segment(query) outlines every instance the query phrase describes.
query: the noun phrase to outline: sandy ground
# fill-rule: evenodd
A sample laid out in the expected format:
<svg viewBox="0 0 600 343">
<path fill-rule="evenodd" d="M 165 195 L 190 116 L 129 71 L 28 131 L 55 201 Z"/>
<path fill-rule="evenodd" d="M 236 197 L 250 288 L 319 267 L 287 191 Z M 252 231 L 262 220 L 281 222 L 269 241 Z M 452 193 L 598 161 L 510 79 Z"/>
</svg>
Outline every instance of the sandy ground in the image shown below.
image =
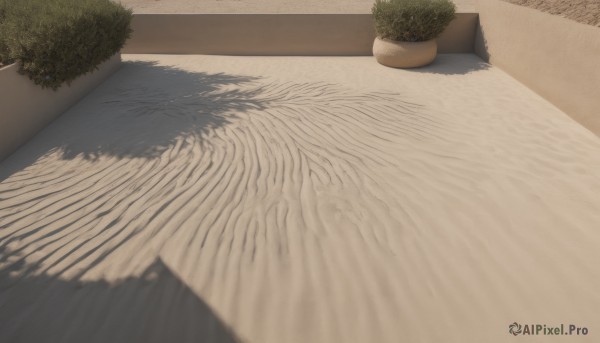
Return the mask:
<svg viewBox="0 0 600 343">
<path fill-rule="evenodd" d="M 552 337 L 552 342 L 598 341 L 600 310 L 600 140 L 512 78 L 471 55 L 441 55 L 433 66 L 418 70 L 394 70 L 380 66 L 370 57 L 249 57 L 144 55 L 127 57 L 130 61 L 115 75 L 0 165 L 0 342 L 251 342 L 255 343 L 356 342 L 505 342 L 517 339 L 508 333 L 509 323 L 586 326 L 588 337 Z M 526 342 L 549 342 L 549 337 L 530 337 Z"/>
<path fill-rule="evenodd" d="M 600 27 L 600 0 L 505 0 L 505 1 L 534 8 L 546 12 L 557 15 L 583 23 Z"/>
<path fill-rule="evenodd" d="M 119 0 L 126 6 L 134 9 L 134 13 L 261 13 L 265 14 L 274 13 L 370 13 L 374 0 L 330 0 L 326 1 L 318 0 L 305 0 L 301 1 L 295 0 Z M 474 11 L 477 0 L 455 0 L 458 10 L 463 11 Z"/>
</svg>

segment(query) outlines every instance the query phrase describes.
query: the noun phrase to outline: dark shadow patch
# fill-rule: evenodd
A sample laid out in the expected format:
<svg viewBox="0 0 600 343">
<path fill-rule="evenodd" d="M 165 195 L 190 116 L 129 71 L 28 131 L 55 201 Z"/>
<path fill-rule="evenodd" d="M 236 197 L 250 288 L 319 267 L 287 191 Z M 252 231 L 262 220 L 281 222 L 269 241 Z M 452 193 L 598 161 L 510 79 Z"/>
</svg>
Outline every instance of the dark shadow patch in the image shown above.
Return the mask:
<svg viewBox="0 0 600 343">
<path fill-rule="evenodd" d="M 240 342 L 233 332 L 224 324 L 205 302 L 201 299 L 158 258 L 138 277 L 129 277 L 117 282 L 64 280 L 54 276 L 48 276 L 22 264 L 6 264 L 0 271 L 0 342 L 121 342 L 125 343 L 142 342 L 200 342 L 231 343 Z"/>
</svg>

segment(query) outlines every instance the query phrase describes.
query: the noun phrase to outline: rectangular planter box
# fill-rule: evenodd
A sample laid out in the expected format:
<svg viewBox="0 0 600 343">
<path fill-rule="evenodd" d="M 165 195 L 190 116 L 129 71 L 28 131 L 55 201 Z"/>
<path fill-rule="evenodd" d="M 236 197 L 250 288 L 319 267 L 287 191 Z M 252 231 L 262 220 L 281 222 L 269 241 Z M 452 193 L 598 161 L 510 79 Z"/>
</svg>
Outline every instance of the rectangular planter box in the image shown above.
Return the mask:
<svg viewBox="0 0 600 343">
<path fill-rule="evenodd" d="M 595 134 L 600 136 L 600 28 L 583 24 L 557 16 L 498 0 L 482 0 L 477 4 L 480 11 L 480 24 L 476 38 L 476 53 L 485 60 L 499 67 L 552 103 Z"/>
<path fill-rule="evenodd" d="M 365 56 L 372 55 L 372 49 L 375 33 L 371 14 L 135 14 L 132 23 L 134 33 L 122 52 L 133 54 L 204 54 L 227 55 L 293 55 L 297 56 L 326 55 L 354 55 Z M 439 53 L 472 53 L 477 21 L 477 13 L 457 13 L 457 17 L 438 40 Z"/>
<path fill-rule="evenodd" d="M 12 153 L 52 121 L 82 98 L 112 74 L 120 67 L 121 61 L 120 53 L 104 63 L 94 72 L 82 76 L 68 86 L 64 85 L 56 91 L 49 89 L 43 89 L 35 84 L 27 77 L 18 73 L 18 65 L 14 64 L 0 69 L 0 161 Z"/>
</svg>

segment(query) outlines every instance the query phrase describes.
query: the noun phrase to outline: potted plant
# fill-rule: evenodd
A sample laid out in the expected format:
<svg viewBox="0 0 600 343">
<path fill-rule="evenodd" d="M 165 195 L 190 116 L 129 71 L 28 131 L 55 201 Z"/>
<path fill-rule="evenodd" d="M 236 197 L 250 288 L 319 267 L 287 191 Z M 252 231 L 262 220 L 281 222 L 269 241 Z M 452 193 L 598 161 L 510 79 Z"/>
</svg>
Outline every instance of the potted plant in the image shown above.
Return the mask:
<svg viewBox="0 0 600 343">
<path fill-rule="evenodd" d="M 376 0 L 372 8 L 377 36 L 373 46 L 373 54 L 379 63 L 390 67 L 401 68 L 411 68 L 423 66 L 432 63 L 437 53 L 437 44 L 435 40 L 455 17 L 456 6 L 451 0 Z"/>
</svg>

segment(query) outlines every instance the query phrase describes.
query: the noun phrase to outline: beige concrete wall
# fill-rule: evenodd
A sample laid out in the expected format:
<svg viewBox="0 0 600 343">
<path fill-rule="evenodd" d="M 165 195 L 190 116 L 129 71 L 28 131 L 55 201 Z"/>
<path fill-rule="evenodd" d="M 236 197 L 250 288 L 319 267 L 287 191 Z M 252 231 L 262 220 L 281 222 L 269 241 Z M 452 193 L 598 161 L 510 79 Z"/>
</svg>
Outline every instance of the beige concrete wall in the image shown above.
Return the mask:
<svg viewBox="0 0 600 343">
<path fill-rule="evenodd" d="M 477 33 L 475 50 L 480 57 L 499 67 L 555 105 L 591 131 L 600 136 L 600 28 L 586 25 L 531 9 L 496 0 L 481 0 L 479 4 L 480 16 L 480 26 Z"/>
<path fill-rule="evenodd" d="M 132 22 L 134 33 L 122 52 L 127 53 L 198 54 L 245 55 L 371 55 L 375 35 L 371 14 L 135 14 Z M 458 13 L 457 17 L 439 39 L 439 53 L 466 53 L 473 52 L 473 44 L 477 22 L 477 13 Z"/>
<path fill-rule="evenodd" d="M 1 97 L 0 106 L 0 161 L 8 156 L 66 110 L 73 105 L 112 74 L 120 67 L 121 61 L 120 55 L 116 55 L 100 66 L 99 70 L 76 79 L 70 86 L 64 86 L 55 91 L 48 89 L 43 89 L 35 84 L 25 76 L 18 74 L 18 65 L 16 64 L 0 69 L 0 93 Z"/>
</svg>

